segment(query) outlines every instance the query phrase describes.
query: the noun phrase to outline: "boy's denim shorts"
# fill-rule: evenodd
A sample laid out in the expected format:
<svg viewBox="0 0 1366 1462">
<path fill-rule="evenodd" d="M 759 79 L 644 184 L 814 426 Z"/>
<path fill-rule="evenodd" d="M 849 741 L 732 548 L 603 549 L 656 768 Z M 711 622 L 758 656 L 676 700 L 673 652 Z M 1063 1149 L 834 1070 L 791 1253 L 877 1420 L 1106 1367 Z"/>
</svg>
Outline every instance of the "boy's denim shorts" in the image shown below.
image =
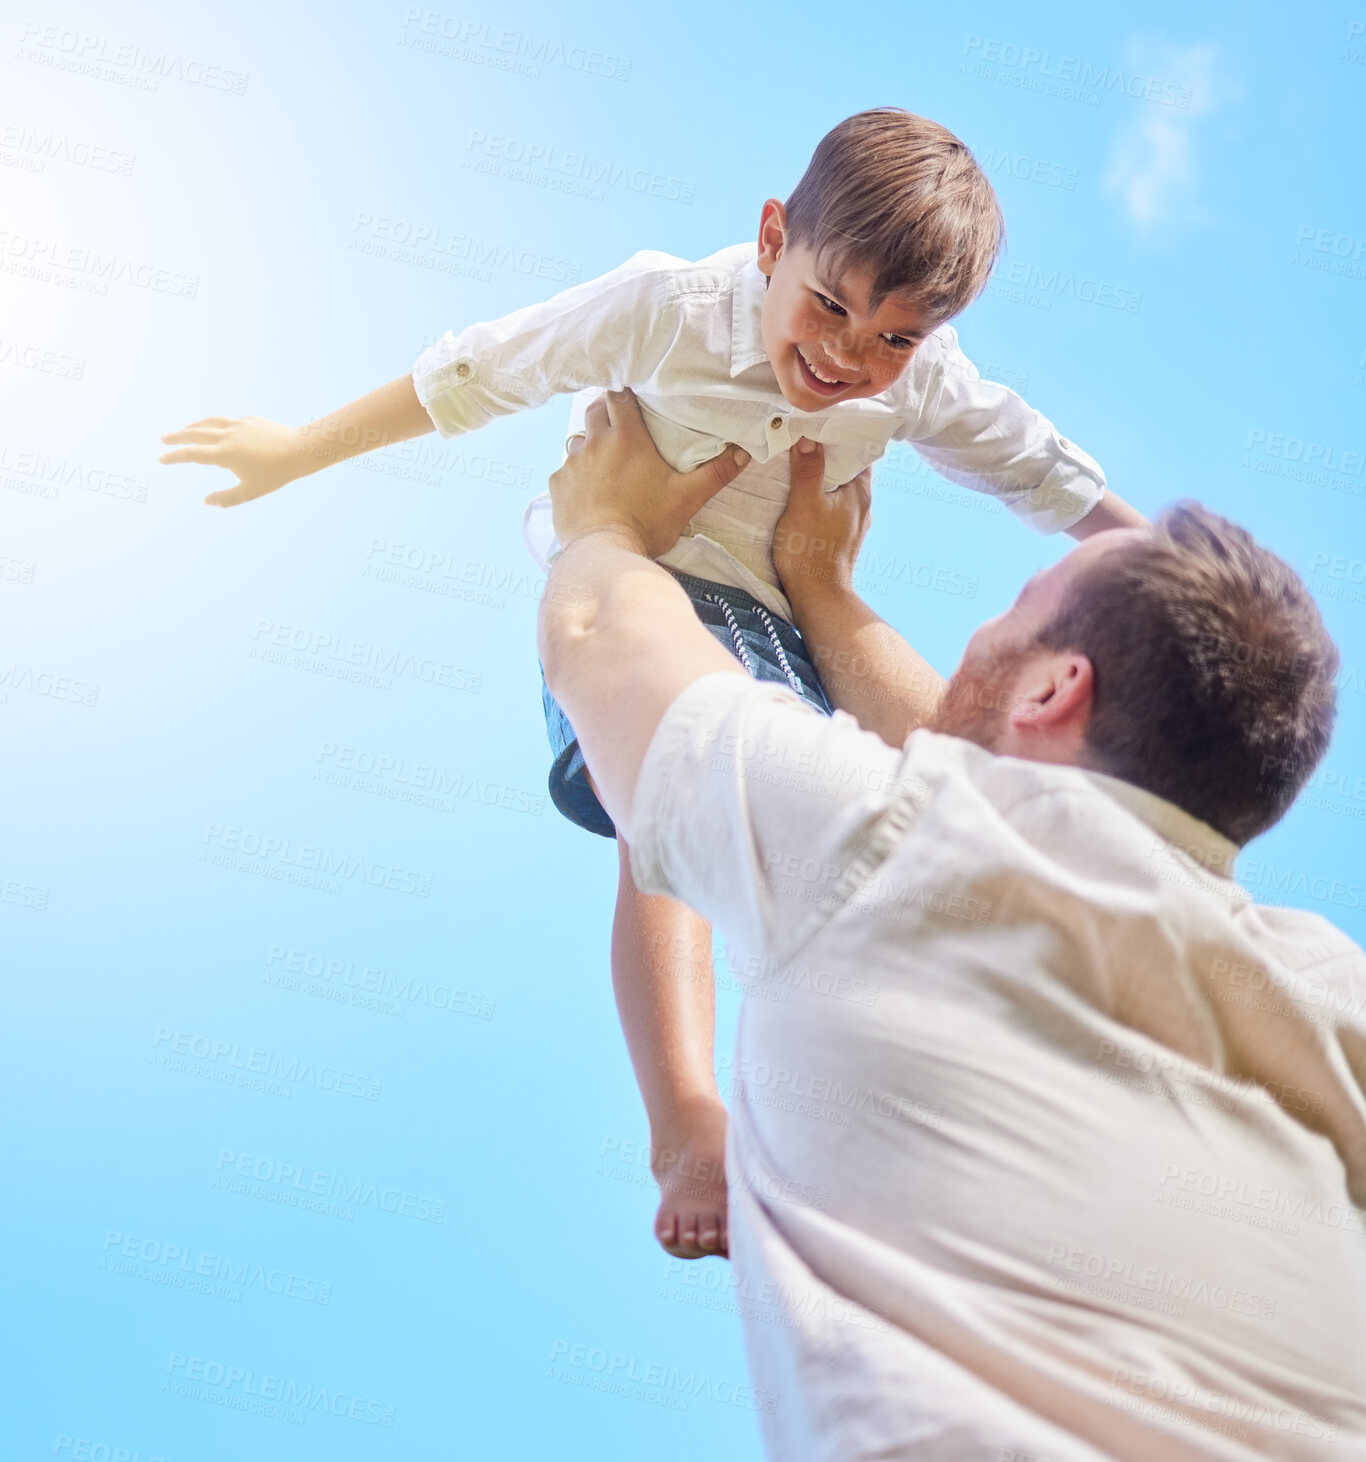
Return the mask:
<svg viewBox="0 0 1366 1462">
<path fill-rule="evenodd" d="M 758 680 L 789 684 L 807 702 L 828 716 L 833 711 L 796 626 L 770 613 L 746 591 L 709 581 L 663 566 L 681 583 L 703 624 Z M 551 799 L 564 816 L 588 831 L 615 838 L 616 828 L 589 784 L 577 737 L 569 720 L 547 688 L 542 673 L 542 694 L 549 739 L 554 759 L 547 784 Z"/>
</svg>

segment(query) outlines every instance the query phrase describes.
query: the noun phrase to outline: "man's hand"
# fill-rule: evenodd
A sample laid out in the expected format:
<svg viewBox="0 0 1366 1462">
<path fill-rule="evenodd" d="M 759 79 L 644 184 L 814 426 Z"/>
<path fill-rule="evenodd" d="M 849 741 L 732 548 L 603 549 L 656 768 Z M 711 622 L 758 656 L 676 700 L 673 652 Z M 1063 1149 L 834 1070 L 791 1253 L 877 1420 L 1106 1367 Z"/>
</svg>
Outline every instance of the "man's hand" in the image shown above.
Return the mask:
<svg viewBox="0 0 1366 1462">
<path fill-rule="evenodd" d="M 943 681 L 912 647 L 863 602 L 853 587 L 853 571 L 871 520 L 871 475 L 867 470 L 831 492 L 823 487 L 823 452 L 818 444 L 802 440 L 790 452 L 791 488 L 788 504 L 775 529 L 774 559 L 797 624 L 832 705 L 853 715 L 863 727 L 898 747 L 916 728 L 933 722 L 942 695 Z"/>
<path fill-rule="evenodd" d="M 165 443 L 179 448 L 159 457 L 160 464 L 193 463 L 220 466 L 236 474 L 238 482 L 231 488 L 215 492 L 204 498 L 207 505 L 228 507 L 256 499 L 328 464 L 318 456 L 317 448 L 311 451 L 307 432 L 256 416 L 239 419 L 209 417 L 160 438 Z"/>
<path fill-rule="evenodd" d="M 624 535 L 636 553 L 655 559 L 674 546 L 689 521 L 709 499 L 736 477 L 749 460 L 749 453 L 731 447 L 689 473 L 676 472 L 660 455 L 649 434 L 632 391 L 608 392 L 590 405 L 586 414 L 586 436 L 571 440 L 567 461 L 549 478 L 555 535 L 563 547 L 579 537 L 606 529 Z"/>
<path fill-rule="evenodd" d="M 827 492 L 823 485 L 824 452 L 819 444 L 804 438 L 790 452 L 791 489 L 787 505 L 776 526 L 773 547 L 774 562 L 787 597 L 795 603 L 805 590 L 829 587 L 851 592 L 854 568 L 871 521 L 871 472 L 866 469 L 846 484 Z"/>
</svg>

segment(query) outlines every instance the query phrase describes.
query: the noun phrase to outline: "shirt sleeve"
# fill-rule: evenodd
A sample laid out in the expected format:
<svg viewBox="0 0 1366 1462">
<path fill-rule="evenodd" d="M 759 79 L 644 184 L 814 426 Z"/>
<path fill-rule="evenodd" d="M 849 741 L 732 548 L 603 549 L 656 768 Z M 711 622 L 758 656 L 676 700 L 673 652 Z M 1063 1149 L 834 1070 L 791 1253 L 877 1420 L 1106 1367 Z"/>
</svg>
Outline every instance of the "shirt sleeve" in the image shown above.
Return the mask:
<svg viewBox="0 0 1366 1462">
<path fill-rule="evenodd" d="M 1065 530 L 1080 520 L 1103 496 L 1106 484 L 1104 472 L 1087 453 L 1059 434 L 1051 422 L 1005 385 L 983 379 L 961 349 L 951 326 L 938 332 L 944 356 L 935 366 L 927 395 L 927 409 L 897 437 L 908 442 L 939 474 L 961 485 L 995 496 L 1035 530 L 1045 534 Z"/>
<path fill-rule="evenodd" d="M 702 914 L 738 946 L 780 959 L 790 957 L 857 893 L 919 815 L 929 798 L 929 787 L 911 771 L 908 751 L 893 749 L 842 711 L 828 718 L 783 687 L 721 672 L 700 677 L 678 695 L 660 722 L 642 762 L 630 818 L 631 867 L 637 886 L 644 892 L 678 898 Z"/>
<path fill-rule="evenodd" d="M 416 393 L 441 436 L 449 437 L 480 428 L 497 417 L 540 406 L 555 395 L 588 388 L 617 389 L 642 382 L 652 374 L 676 333 L 679 300 L 672 287 L 677 261 L 667 255 L 645 250 L 609 273 L 496 320 L 472 325 L 457 333 L 449 331 L 419 357 L 411 373 Z"/>
</svg>

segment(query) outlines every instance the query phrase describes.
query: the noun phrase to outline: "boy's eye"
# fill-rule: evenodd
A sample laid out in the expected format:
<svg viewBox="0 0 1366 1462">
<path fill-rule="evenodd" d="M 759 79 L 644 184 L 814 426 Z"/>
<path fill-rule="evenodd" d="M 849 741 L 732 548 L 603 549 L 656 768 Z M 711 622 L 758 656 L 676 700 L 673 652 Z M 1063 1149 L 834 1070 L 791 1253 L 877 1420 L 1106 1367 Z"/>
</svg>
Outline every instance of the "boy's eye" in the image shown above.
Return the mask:
<svg viewBox="0 0 1366 1462">
<path fill-rule="evenodd" d="M 814 291 L 818 300 L 826 311 L 836 315 L 843 316 L 847 313 L 844 308 L 836 302 L 823 294 Z"/>
<path fill-rule="evenodd" d="M 894 350 L 907 350 L 913 348 L 916 342 L 904 337 L 895 334 L 883 337 Z"/>
</svg>

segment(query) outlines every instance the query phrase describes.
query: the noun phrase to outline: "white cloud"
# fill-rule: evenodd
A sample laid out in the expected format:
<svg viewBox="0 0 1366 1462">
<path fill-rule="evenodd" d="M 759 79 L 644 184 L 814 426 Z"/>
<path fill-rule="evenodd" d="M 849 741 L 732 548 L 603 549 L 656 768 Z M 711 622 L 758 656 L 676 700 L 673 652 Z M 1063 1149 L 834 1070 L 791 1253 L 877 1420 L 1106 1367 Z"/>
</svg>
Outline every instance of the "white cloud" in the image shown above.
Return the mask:
<svg viewBox="0 0 1366 1462">
<path fill-rule="evenodd" d="M 1134 42 L 1128 48 L 1128 69 L 1132 77 L 1154 82 L 1153 95 L 1177 98 L 1176 104 L 1145 99 L 1135 100 L 1135 116 L 1115 137 L 1103 182 L 1106 192 L 1121 199 L 1132 221 L 1146 238 L 1178 220 L 1198 217 L 1196 137 L 1204 122 L 1232 92 L 1219 75 L 1216 49 L 1208 44 L 1183 48 L 1152 42 Z"/>
</svg>

